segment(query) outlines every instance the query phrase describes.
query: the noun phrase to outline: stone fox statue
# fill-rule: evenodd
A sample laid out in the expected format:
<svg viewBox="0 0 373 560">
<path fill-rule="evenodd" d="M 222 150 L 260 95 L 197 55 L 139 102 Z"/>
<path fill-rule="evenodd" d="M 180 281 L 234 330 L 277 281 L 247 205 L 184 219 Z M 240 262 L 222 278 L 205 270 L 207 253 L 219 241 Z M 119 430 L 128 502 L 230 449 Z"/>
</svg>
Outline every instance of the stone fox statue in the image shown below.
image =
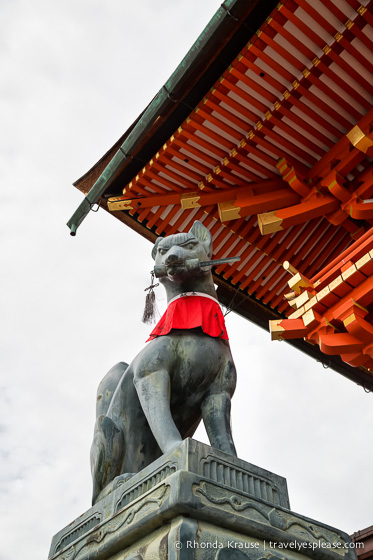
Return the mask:
<svg viewBox="0 0 373 560">
<path fill-rule="evenodd" d="M 102 381 L 98 389 L 97 406 L 97 418 L 91 453 L 91 467 L 93 479 L 93 503 L 101 499 L 124 481 L 151 463 L 163 453 L 169 452 L 187 437 L 192 437 L 202 418 L 212 446 L 236 457 L 230 424 L 230 405 L 236 382 L 236 372 L 230 350 L 222 313 L 217 300 L 210 266 L 190 267 L 187 262 L 202 262 L 211 258 L 212 248 L 211 233 L 197 220 L 188 233 L 181 233 L 158 239 L 152 253 L 156 266 L 163 266 L 165 272 L 160 281 L 166 289 L 168 304 L 166 312 L 151 334 L 145 347 L 130 364 L 120 363 L 113 367 Z"/>
</svg>

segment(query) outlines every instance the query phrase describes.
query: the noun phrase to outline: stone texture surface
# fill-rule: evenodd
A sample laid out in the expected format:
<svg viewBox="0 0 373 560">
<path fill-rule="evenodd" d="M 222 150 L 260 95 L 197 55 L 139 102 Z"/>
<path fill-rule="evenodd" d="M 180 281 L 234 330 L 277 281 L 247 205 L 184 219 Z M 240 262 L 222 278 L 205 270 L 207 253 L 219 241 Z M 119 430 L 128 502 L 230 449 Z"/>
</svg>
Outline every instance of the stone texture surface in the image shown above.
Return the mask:
<svg viewBox="0 0 373 560">
<path fill-rule="evenodd" d="M 264 560 L 269 558 L 275 560 L 309 558 L 353 560 L 356 554 L 349 546 L 349 536 L 337 530 L 290 511 L 286 479 L 188 438 L 173 452 L 164 456 L 123 484 L 60 532 L 53 538 L 49 557 L 54 560 L 213 560 L 241 559 Z"/>
</svg>

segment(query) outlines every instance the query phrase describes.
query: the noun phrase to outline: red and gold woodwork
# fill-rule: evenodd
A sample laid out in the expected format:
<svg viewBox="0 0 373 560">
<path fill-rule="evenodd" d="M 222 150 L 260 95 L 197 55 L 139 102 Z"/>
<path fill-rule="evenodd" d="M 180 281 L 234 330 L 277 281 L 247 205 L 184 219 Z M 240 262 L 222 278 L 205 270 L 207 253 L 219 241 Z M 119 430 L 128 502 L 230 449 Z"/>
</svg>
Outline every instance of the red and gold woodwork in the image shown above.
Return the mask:
<svg viewBox="0 0 373 560">
<path fill-rule="evenodd" d="M 328 355 L 340 355 L 343 361 L 354 367 L 362 367 L 373 373 L 373 230 L 370 230 L 336 259 L 311 279 L 306 278 L 286 261 L 283 266 L 292 276 L 288 283 L 292 291 L 285 296 L 289 304 L 294 310 L 287 319 L 270 321 L 270 332 L 273 340 L 287 340 L 301 337 L 313 344 L 318 344 L 322 352 Z"/>
<path fill-rule="evenodd" d="M 215 258 L 224 258 L 233 252 L 242 259 L 231 266 L 218 265 L 213 273 L 221 289 L 235 290 L 260 325 L 263 317 L 285 317 L 290 304 L 293 308 L 288 318 L 273 324 L 272 335 L 284 338 L 303 337 L 329 354 L 340 354 L 347 363 L 371 369 L 369 349 L 370 301 L 364 290 L 369 285 L 372 247 L 366 245 L 373 222 L 373 0 L 337 2 L 322 0 L 315 7 L 310 0 L 288 0 L 279 3 L 253 34 L 248 33 L 246 46 L 220 67 L 220 75 L 209 90 L 202 89 L 191 106 L 184 98 L 169 94 L 172 80 L 160 93 L 157 103 L 167 95 L 180 110 L 160 115 L 144 130 L 145 118 L 138 121 L 138 138 L 132 129 L 123 140 L 120 157 L 127 155 L 119 170 L 115 162 L 112 179 L 101 200 L 102 205 L 127 225 L 149 238 L 185 231 L 196 220 L 202 221 L 211 232 L 216 250 Z M 102 166 L 101 162 L 79 182 L 79 188 L 87 193 Z M 286 259 L 290 260 L 292 293 L 286 297 L 288 274 L 280 264 Z M 353 253 L 356 240 L 364 252 Z M 115 161 L 119 143 L 109 156 Z M 167 118 L 169 122 L 161 135 L 162 121 Z"/>
</svg>

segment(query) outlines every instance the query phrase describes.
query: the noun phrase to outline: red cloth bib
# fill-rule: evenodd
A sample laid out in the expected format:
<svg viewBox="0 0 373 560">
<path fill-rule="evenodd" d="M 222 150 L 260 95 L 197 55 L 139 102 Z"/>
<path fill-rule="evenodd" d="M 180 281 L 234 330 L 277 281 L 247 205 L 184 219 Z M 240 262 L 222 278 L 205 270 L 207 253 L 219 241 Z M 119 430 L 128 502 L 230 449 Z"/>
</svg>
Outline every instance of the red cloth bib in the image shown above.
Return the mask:
<svg viewBox="0 0 373 560">
<path fill-rule="evenodd" d="M 224 318 L 218 301 L 208 296 L 193 295 L 192 293 L 189 295 L 182 295 L 171 301 L 163 315 L 151 333 L 147 341 L 151 340 L 159 336 L 166 335 L 173 329 L 189 329 L 201 327 L 204 332 L 210 336 L 218 337 L 228 341 L 228 335 L 226 330 Z"/>
</svg>

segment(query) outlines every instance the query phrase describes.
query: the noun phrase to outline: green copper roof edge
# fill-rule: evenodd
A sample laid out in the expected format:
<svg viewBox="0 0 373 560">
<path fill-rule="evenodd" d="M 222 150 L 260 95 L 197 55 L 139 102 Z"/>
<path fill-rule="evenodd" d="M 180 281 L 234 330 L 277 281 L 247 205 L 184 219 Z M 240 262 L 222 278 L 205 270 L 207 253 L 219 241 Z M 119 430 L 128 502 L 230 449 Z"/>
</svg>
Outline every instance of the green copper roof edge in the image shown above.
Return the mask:
<svg viewBox="0 0 373 560">
<path fill-rule="evenodd" d="M 131 158 L 131 153 L 136 144 L 144 137 L 161 113 L 160 109 L 166 104 L 175 102 L 172 98 L 173 92 L 182 81 L 190 68 L 195 61 L 207 42 L 214 34 L 219 32 L 219 28 L 226 18 L 232 17 L 231 12 L 235 5 L 248 0 L 226 0 L 219 8 L 192 46 L 186 55 L 168 80 L 151 102 L 141 118 L 124 142 L 121 147 L 111 160 L 67 223 L 71 235 L 75 236 L 77 229 L 90 211 L 93 204 L 97 202 L 106 189 L 125 160 Z"/>
</svg>

